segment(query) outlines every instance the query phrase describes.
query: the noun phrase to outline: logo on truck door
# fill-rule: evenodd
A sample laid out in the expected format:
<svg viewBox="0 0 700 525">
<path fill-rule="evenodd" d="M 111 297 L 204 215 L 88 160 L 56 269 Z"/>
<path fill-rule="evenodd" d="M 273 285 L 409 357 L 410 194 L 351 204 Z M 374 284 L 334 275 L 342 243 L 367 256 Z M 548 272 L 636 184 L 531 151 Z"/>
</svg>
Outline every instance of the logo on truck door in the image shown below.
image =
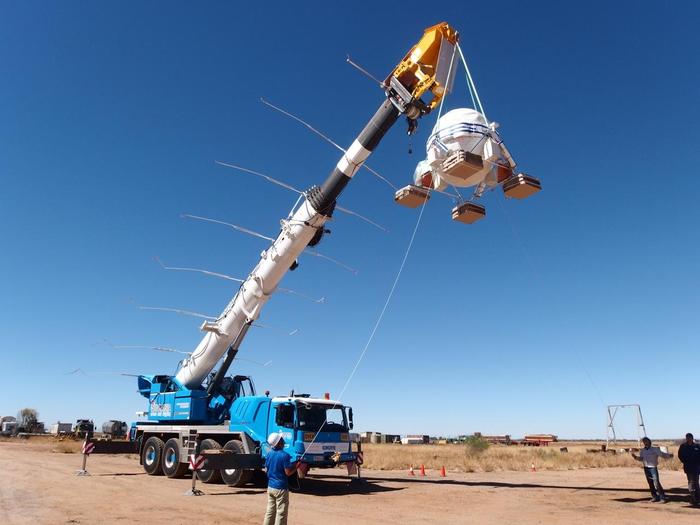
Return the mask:
<svg viewBox="0 0 700 525">
<path fill-rule="evenodd" d="M 150 404 L 150 414 L 153 416 L 158 416 L 167 417 L 171 416 L 172 412 L 172 405 L 168 403 L 158 403 L 153 400 Z"/>
</svg>

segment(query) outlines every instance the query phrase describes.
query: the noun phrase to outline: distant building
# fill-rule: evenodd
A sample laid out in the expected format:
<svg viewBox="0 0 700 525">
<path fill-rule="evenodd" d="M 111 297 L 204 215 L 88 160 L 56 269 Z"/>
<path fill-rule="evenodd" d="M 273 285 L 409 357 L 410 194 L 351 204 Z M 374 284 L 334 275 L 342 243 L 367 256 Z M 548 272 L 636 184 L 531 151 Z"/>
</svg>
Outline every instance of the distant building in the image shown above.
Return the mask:
<svg viewBox="0 0 700 525">
<path fill-rule="evenodd" d="M 383 434 L 379 432 L 364 432 L 359 435 L 362 443 L 381 444 L 389 443 L 388 444 L 400 442 L 401 438 L 399 434 Z"/>
<path fill-rule="evenodd" d="M 401 444 L 429 444 L 430 440 L 429 435 L 408 435 L 401 439 Z"/>
</svg>

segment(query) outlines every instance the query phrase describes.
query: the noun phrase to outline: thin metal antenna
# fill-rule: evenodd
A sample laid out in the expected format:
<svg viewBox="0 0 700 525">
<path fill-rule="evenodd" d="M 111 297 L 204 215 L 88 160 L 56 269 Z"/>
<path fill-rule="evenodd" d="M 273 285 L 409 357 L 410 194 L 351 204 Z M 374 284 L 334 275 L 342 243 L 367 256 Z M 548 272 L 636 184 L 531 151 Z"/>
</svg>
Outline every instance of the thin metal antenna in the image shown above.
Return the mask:
<svg viewBox="0 0 700 525">
<path fill-rule="evenodd" d="M 257 327 L 275 330 L 278 331 L 282 331 L 286 332 L 288 336 L 292 336 L 297 334 L 300 330 L 296 328 L 288 332 L 285 330 L 280 329 L 276 327 L 258 322 L 256 322 L 252 324 L 252 326 Z"/>
<path fill-rule="evenodd" d="M 182 214 L 182 217 L 195 219 L 224 225 L 232 228 L 238 231 L 269 241 L 274 242 L 274 239 L 245 228 L 226 222 L 188 214 Z M 311 255 L 325 259 L 357 275 L 359 271 L 333 258 L 329 257 L 307 247 L 302 253 Z"/>
<path fill-rule="evenodd" d="M 336 205 L 335 209 L 342 212 L 356 217 L 383 231 L 388 233 L 389 230 L 368 218 L 358 213 L 343 207 Z"/>
<path fill-rule="evenodd" d="M 73 375 L 80 374 L 85 376 L 102 375 L 118 375 L 123 376 L 140 377 L 136 374 L 113 372 L 85 372 L 82 368 L 78 368 L 70 372 L 65 373 L 64 375 Z"/>
<path fill-rule="evenodd" d="M 165 307 L 139 306 L 138 307 L 139 309 L 144 310 L 160 311 L 177 313 L 181 315 L 191 316 L 205 319 L 210 320 L 214 320 L 218 319 L 217 317 L 203 314 L 196 312 L 181 309 Z"/>
<path fill-rule="evenodd" d="M 305 253 L 317 257 L 327 260 L 334 263 L 339 266 L 349 271 L 355 275 L 359 274 L 358 270 L 346 265 L 339 261 L 309 248 L 306 248 L 303 253 Z"/>
<path fill-rule="evenodd" d="M 224 274 L 207 270 L 187 267 L 174 267 L 166 266 L 157 256 L 153 258 L 159 263 L 162 268 L 166 270 L 177 271 L 185 271 L 201 273 L 205 275 L 211 276 L 232 281 L 242 283 L 246 280 L 237 278 Z"/>
<path fill-rule="evenodd" d="M 234 224 L 218 220 L 194 215 L 188 214 L 182 214 L 181 217 L 204 221 L 223 225 L 227 226 L 241 232 L 272 242 L 276 239 L 272 238 Z"/>
<path fill-rule="evenodd" d="M 139 345 L 115 345 L 105 339 L 105 342 L 115 349 L 142 349 L 162 352 L 183 354 L 184 355 L 191 355 L 191 352 L 186 352 L 181 350 L 159 346 Z M 245 361 L 265 367 L 269 366 L 273 360 L 269 360 L 264 363 L 262 362 L 246 358 L 236 356 L 233 360 Z M 73 373 L 80 371 L 85 374 L 81 369 L 76 369 Z M 128 375 L 127 373 L 122 375 Z"/>
<path fill-rule="evenodd" d="M 219 165 L 231 168 L 248 173 L 258 176 L 272 183 L 282 187 L 289 190 L 293 191 L 299 194 L 303 194 L 304 192 L 290 185 L 266 175 L 256 171 L 252 170 L 236 165 L 220 161 L 214 161 Z"/>
<path fill-rule="evenodd" d="M 259 365 L 263 367 L 267 367 L 271 365 L 273 361 L 269 360 L 263 363 L 261 362 L 245 358 L 238 357 L 234 357 L 235 362 L 236 361 L 241 361 L 248 362 Z"/>
<path fill-rule="evenodd" d="M 301 195 L 305 193 L 288 184 L 256 171 L 236 165 L 219 161 L 215 161 L 217 164 L 235 169 L 261 177 L 270 182 L 284 188 L 295 192 Z M 385 232 L 389 230 L 366 217 L 356 212 L 340 206 L 336 206 L 336 209 L 344 213 L 355 216 L 377 228 Z"/>
<path fill-rule="evenodd" d="M 346 58 L 346 62 L 353 66 L 366 76 L 374 81 L 382 88 L 384 87 L 384 83 L 378 79 L 370 73 L 365 69 L 351 59 L 349 53 Z"/>
<path fill-rule="evenodd" d="M 291 289 L 279 287 L 277 289 L 278 291 L 303 298 L 319 304 L 325 303 L 325 295 L 317 299 Z"/>
<path fill-rule="evenodd" d="M 154 258 L 164 270 L 185 271 L 195 272 L 240 283 L 242 283 L 246 280 L 233 277 L 226 274 L 195 268 L 183 267 L 173 267 L 167 266 L 157 257 Z M 297 296 L 311 301 L 317 303 L 325 303 L 325 297 L 315 298 L 294 290 L 286 288 L 278 287 L 277 290 L 281 292 Z"/>
<path fill-rule="evenodd" d="M 270 103 L 261 97 L 261 102 L 298 122 L 319 136 L 339 150 L 346 154 L 346 150 L 321 132 L 300 118 Z M 361 166 L 372 173 L 378 178 L 386 183 L 396 191 L 398 188 L 391 182 L 365 163 Z"/>
<path fill-rule="evenodd" d="M 190 355 L 192 352 L 187 352 L 171 348 L 157 346 L 139 345 L 110 345 L 116 349 L 145 349 L 162 352 L 183 354 L 184 355 Z"/>
</svg>

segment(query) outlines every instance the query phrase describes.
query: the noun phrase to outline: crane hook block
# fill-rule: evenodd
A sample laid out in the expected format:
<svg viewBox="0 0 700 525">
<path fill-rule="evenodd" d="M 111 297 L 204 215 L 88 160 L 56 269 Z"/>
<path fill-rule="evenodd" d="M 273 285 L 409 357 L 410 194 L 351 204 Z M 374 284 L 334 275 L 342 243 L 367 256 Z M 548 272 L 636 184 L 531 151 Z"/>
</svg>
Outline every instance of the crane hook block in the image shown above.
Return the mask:
<svg viewBox="0 0 700 525">
<path fill-rule="evenodd" d="M 385 86 L 390 87 L 392 76 L 409 91 L 414 100 L 418 99 L 429 90 L 433 96 L 432 100 L 425 102 L 425 113 L 435 108 L 450 89 L 456 68 L 454 65 L 450 68 L 458 38 L 458 32 L 445 21 L 426 29 L 422 38 L 408 53 L 385 81 Z"/>
</svg>

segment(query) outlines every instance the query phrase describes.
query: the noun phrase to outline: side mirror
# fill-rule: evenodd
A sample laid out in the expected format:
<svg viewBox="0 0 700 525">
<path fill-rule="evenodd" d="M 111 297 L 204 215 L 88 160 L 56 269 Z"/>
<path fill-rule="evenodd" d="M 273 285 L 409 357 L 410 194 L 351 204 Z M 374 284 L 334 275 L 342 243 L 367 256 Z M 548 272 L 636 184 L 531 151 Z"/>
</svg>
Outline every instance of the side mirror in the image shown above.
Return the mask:
<svg viewBox="0 0 700 525">
<path fill-rule="evenodd" d="M 353 411 L 352 407 L 349 407 L 348 413 L 349 421 L 349 429 L 352 430 L 354 425 L 353 420 Z"/>
</svg>

